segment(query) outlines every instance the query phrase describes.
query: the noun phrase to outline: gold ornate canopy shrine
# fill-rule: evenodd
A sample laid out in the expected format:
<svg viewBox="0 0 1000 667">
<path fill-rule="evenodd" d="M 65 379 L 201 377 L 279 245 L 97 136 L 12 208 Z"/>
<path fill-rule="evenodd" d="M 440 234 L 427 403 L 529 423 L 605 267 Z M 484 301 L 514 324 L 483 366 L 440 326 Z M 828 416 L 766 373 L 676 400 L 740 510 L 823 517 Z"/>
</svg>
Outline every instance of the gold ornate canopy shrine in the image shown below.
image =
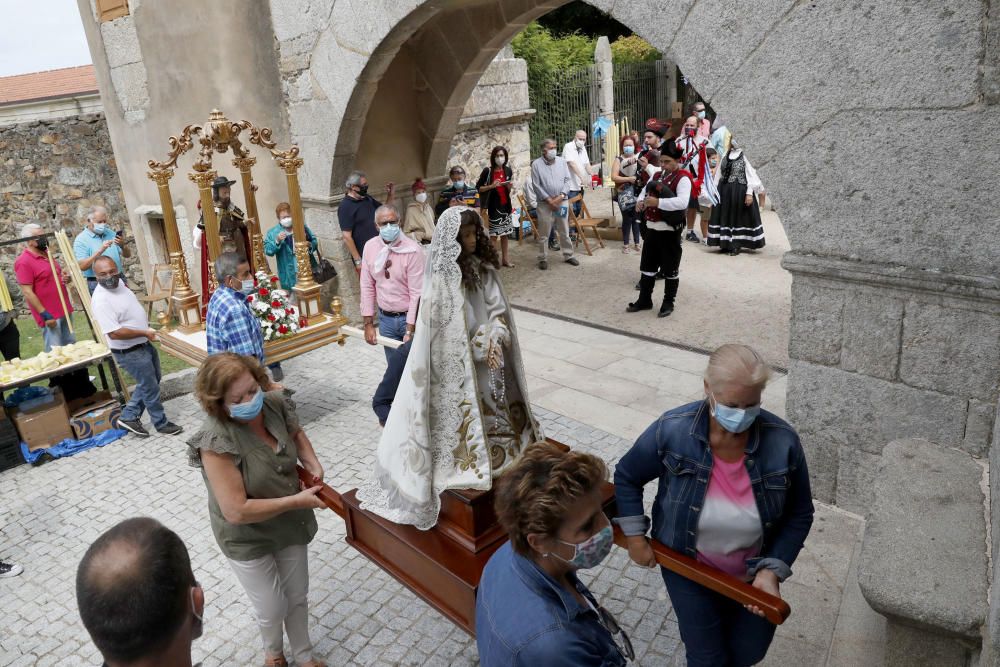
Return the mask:
<svg viewBox="0 0 1000 667">
<path fill-rule="evenodd" d="M 173 292 L 171 307 L 179 322 L 177 330 L 161 336 L 165 348 L 192 363 L 199 364 L 207 356 L 201 306 L 199 296 L 192 288 L 180 239 L 170 188 L 179 157 L 199 145 L 198 154 L 188 178 L 198 186 L 208 257 L 209 293 L 215 289 L 214 261 L 221 252 L 219 222 L 212 198 L 211 185 L 218 172 L 213 169 L 213 155 L 233 151 L 232 164 L 239 170 L 246 204 L 250 246 L 247 250 L 256 268 L 271 274 L 264 250 L 251 168 L 258 162 L 240 137 L 246 131 L 249 143 L 268 151 L 276 164 L 286 174 L 289 202 L 292 211 L 294 247 L 298 270 L 297 283 L 293 289 L 301 315 L 306 318 L 308 325 L 295 334 L 264 344 L 268 362 L 280 361 L 331 342 L 345 343 L 339 328 L 348 321 L 340 314 L 340 298 L 333 298 L 333 314 L 322 312 L 320 305 L 320 286 L 313 279 L 298 180 L 298 169 L 304 164 L 295 145 L 281 151 L 272 139 L 272 129 L 256 126 L 248 120 L 230 121 L 219 109 L 214 109 L 205 125 L 186 125 L 179 134 L 168 139 L 170 149 L 164 161 L 148 160 L 148 177 L 157 184 L 163 215 L 169 261 L 172 268 Z"/>
</svg>

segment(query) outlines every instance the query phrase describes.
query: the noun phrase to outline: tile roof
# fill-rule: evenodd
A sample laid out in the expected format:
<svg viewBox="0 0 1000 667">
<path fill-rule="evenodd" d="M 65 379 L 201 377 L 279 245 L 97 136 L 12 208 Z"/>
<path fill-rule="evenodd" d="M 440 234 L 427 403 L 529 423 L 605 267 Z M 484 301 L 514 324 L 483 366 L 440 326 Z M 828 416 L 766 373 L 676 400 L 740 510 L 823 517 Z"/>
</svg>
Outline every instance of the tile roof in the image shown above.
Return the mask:
<svg viewBox="0 0 1000 667">
<path fill-rule="evenodd" d="M 81 66 L 5 77 L 0 77 L 0 105 L 47 99 L 53 99 L 88 93 L 98 93 L 98 88 L 92 64 Z"/>
</svg>

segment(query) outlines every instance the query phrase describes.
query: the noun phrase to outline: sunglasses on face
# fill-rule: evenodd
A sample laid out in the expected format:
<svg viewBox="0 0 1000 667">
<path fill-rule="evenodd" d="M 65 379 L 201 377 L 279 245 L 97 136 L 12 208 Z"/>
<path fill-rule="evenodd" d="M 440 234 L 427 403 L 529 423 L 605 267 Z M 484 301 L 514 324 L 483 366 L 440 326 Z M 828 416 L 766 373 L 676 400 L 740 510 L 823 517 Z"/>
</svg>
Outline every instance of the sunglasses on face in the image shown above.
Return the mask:
<svg viewBox="0 0 1000 667">
<path fill-rule="evenodd" d="M 392 265 L 392 260 L 390 259 L 389 258 L 386 262 L 384 270 L 384 278 L 389 279 L 390 277 L 389 269 Z"/>
</svg>

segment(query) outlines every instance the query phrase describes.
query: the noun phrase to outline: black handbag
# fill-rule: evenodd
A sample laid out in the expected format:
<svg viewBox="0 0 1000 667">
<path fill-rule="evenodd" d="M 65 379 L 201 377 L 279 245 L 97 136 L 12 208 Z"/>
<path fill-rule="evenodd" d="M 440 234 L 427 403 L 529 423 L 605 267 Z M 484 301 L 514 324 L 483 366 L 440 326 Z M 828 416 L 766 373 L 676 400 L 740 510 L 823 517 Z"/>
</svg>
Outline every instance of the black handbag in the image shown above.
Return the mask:
<svg viewBox="0 0 1000 667">
<path fill-rule="evenodd" d="M 317 257 L 316 264 L 312 267 L 313 279 L 317 284 L 321 284 L 337 276 L 337 272 L 335 266 L 328 260 L 323 258 L 317 245 L 316 253 Z"/>
</svg>

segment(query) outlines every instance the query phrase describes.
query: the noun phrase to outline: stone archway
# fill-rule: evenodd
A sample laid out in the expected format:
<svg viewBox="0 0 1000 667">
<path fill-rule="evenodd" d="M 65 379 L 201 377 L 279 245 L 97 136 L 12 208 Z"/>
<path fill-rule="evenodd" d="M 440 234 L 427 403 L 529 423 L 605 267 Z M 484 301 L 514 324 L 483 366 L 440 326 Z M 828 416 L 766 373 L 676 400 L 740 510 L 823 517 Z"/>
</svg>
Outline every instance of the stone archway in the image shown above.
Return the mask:
<svg viewBox="0 0 1000 667">
<path fill-rule="evenodd" d="M 641 4 L 602 0 L 592 2 L 656 46 L 678 64 L 751 149 L 772 193 L 779 199 L 792 248 L 784 263 L 794 273 L 789 412 L 810 452 L 817 497 L 863 512 L 882 446 L 898 436 L 921 436 L 983 455 L 989 447 L 1000 378 L 1000 340 L 996 335 L 972 336 L 971 331 L 1000 331 L 1000 293 L 992 245 L 979 243 L 974 220 L 1000 203 L 995 192 L 964 189 L 955 182 L 987 182 L 998 173 L 992 156 L 998 137 L 997 70 L 987 66 L 998 50 L 987 3 L 939 4 L 916 13 L 904 3 L 864 2 L 856 5 L 779 0 L 752 7 L 718 1 L 666 0 Z M 323 17 L 272 4 L 293 137 L 306 147 L 307 171 L 304 182 L 317 224 L 336 224 L 323 209 L 337 204 L 346 174 L 357 165 L 368 166 L 374 182 L 441 172 L 466 98 L 495 53 L 531 20 L 565 3 L 561 0 L 476 1 L 411 0 L 358 6 L 334 3 Z M 963 155 L 948 172 L 931 172 L 914 154 Z M 325 131 L 325 148 L 309 149 Z M 906 416 L 880 406 L 905 406 Z M 706 46 L 708 24 L 713 26 L 711 49 Z"/>
</svg>

